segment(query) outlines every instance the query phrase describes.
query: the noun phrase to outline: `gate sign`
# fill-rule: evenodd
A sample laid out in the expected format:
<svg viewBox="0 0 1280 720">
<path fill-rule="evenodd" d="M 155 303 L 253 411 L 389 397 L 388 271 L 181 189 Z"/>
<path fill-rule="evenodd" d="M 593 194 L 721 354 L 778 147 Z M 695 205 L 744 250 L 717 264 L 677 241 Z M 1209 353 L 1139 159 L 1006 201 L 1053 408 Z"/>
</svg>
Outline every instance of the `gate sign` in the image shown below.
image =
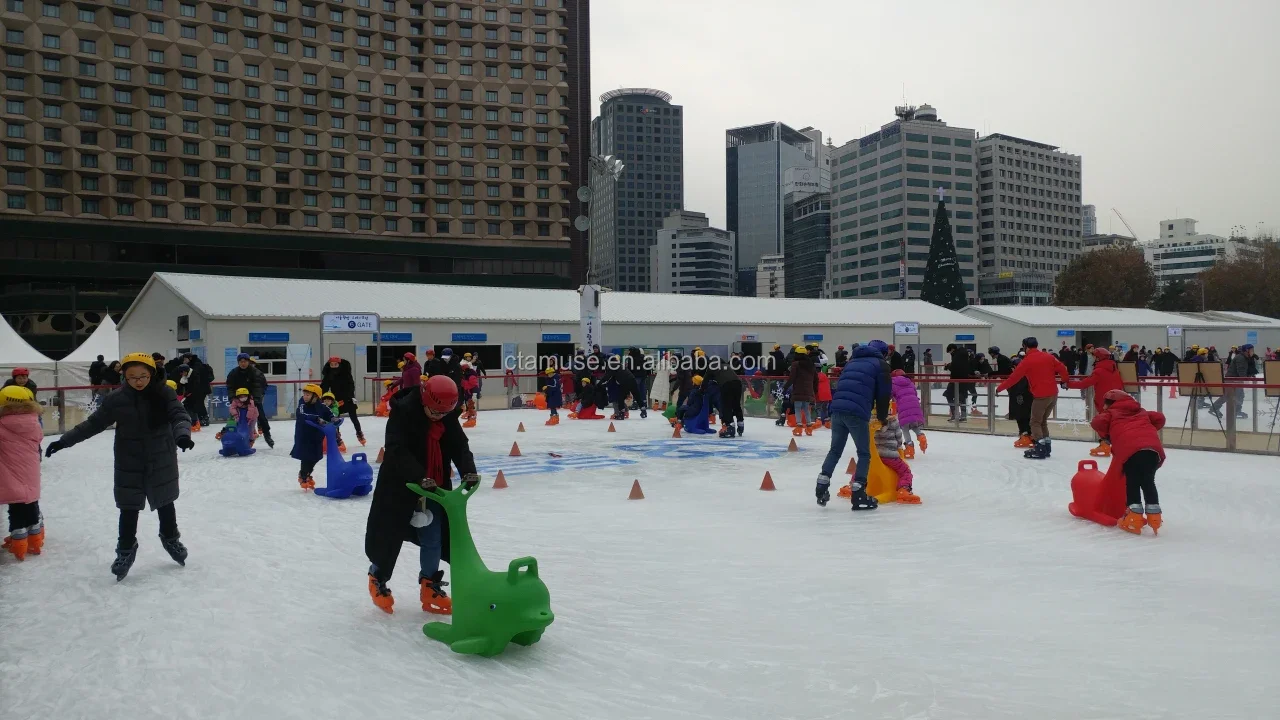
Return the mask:
<svg viewBox="0 0 1280 720">
<path fill-rule="evenodd" d="M 1169 337 L 1181 337 L 1183 333 L 1183 328 L 1179 327 L 1167 327 L 1167 333 Z"/>
<path fill-rule="evenodd" d="M 803 342 L 819 342 L 823 341 L 823 334 L 803 334 Z"/>
<path fill-rule="evenodd" d="M 955 334 L 955 340 L 959 342 L 971 342 L 975 340 L 975 335 L 971 334 Z"/>
<path fill-rule="evenodd" d="M 919 323 L 915 322 L 895 322 L 894 327 L 894 335 L 919 335 Z"/>
<path fill-rule="evenodd" d="M 1074 337 L 1076 331 L 1072 330 L 1068 330 L 1060 329 L 1056 332 L 1058 337 Z"/>
<path fill-rule="evenodd" d="M 378 315 L 367 313 L 325 313 L 322 317 L 322 331 L 326 333 L 342 333 L 351 332 L 376 333 L 379 329 Z"/>
</svg>

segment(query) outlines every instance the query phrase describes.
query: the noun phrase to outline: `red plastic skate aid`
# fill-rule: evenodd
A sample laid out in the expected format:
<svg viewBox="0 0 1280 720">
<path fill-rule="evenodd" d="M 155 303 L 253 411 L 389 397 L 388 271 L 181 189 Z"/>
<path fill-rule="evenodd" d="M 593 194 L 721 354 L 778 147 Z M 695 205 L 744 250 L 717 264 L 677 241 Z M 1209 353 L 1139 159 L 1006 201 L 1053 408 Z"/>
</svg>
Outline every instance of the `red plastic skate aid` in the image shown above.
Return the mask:
<svg viewBox="0 0 1280 720">
<path fill-rule="evenodd" d="M 1105 475 L 1098 470 L 1097 463 L 1092 460 L 1079 461 L 1078 470 L 1072 480 L 1073 501 L 1068 508 L 1072 515 L 1107 526 L 1116 526 L 1120 518 L 1124 516 L 1126 511 L 1126 484 L 1122 468 L 1113 462 Z"/>
</svg>

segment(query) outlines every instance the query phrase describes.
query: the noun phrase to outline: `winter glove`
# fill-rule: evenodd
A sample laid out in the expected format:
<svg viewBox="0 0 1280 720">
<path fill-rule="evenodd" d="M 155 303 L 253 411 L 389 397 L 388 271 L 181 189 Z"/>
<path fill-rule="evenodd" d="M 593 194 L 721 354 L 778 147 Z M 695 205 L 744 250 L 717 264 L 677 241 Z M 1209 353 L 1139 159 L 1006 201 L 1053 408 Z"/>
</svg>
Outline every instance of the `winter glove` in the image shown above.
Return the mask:
<svg viewBox="0 0 1280 720">
<path fill-rule="evenodd" d="M 341 400 L 340 399 L 337 403 L 338 408 L 343 408 L 345 404 L 345 402 Z"/>
<path fill-rule="evenodd" d="M 437 488 L 437 482 L 430 478 L 425 478 L 419 482 L 420 487 L 421 487 L 425 490 L 432 490 Z"/>
<path fill-rule="evenodd" d="M 45 456 L 47 458 L 51 457 L 53 454 L 66 448 L 66 446 L 60 441 L 55 441 L 50 443 L 46 449 Z"/>
<path fill-rule="evenodd" d="M 473 488 L 480 483 L 481 478 L 479 474 L 475 473 L 469 473 L 462 477 L 463 484 L 469 489 Z"/>
<path fill-rule="evenodd" d="M 194 448 L 194 441 L 188 436 L 183 435 L 177 438 L 175 442 L 178 448 L 181 448 L 184 452 Z"/>
</svg>

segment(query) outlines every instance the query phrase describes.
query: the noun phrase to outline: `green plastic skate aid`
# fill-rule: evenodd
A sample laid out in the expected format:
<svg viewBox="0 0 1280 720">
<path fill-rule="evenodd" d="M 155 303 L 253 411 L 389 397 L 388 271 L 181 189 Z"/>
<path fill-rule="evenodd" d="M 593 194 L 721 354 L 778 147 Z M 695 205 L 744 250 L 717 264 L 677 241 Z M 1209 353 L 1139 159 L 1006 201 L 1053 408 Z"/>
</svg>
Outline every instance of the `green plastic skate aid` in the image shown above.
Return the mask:
<svg viewBox="0 0 1280 720">
<path fill-rule="evenodd" d="M 470 532 L 466 509 L 469 498 L 475 494 L 478 485 L 468 488 L 465 484 L 456 490 L 425 489 L 413 482 L 406 486 L 419 495 L 430 498 L 443 507 L 449 519 L 450 566 L 452 589 L 452 624 L 435 622 L 424 625 L 423 631 L 426 636 L 448 644 L 454 652 L 492 657 L 502 652 L 510 642 L 525 646 L 536 643 L 553 620 L 548 589 L 539 577 L 536 558 L 529 557 L 512 560 L 506 572 L 490 571 L 479 555 Z"/>
</svg>

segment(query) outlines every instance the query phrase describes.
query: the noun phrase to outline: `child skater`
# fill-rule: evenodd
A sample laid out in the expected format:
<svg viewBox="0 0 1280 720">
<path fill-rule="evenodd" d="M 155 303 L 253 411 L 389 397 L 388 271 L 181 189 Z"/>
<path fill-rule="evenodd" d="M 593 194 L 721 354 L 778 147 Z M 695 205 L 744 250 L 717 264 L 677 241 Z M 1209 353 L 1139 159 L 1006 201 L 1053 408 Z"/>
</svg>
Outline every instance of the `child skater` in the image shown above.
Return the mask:
<svg viewBox="0 0 1280 720">
<path fill-rule="evenodd" d="M 897 453 L 902 442 L 902 429 L 897 415 L 890 413 L 883 424 L 873 431 L 878 454 L 885 466 L 896 473 L 898 477 L 897 502 L 905 504 L 921 504 L 921 499 L 912 492 L 913 476 L 909 466 Z"/>
<path fill-rule="evenodd" d="M 1126 480 L 1128 511 L 1118 525 L 1129 533 L 1141 534 L 1143 526 L 1148 526 L 1157 534 L 1162 525 L 1162 517 L 1155 480 L 1155 473 L 1165 460 L 1165 454 L 1159 435 L 1167 420 L 1161 412 L 1144 410 L 1137 401 L 1122 389 L 1112 389 L 1104 397 L 1104 410 L 1091 420 L 1092 427 L 1104 441 L 1109 441 L 1113 466 L 1117 464 L 1123 469 Z"/>
<path fill-rule="evenodd" d="M 185 451 L 195 447 L 190 435 L 190 417 L 172 389 L 156 379 L 158 371 L 155 360 L 147 353 L 132 353 L 124 357 L 122 365 L 124 385 L 104 396 L 95 413 L 46 448 L 46 457 L 76 445 L 115 425 L 114 448 L 114 494 L 119 513 L 119 540 L 111 570 L 119 582 L 125 578 L 136 558 L 138 547 L 136 536 L 139 512 L 149 504 L 159 517 L 161 543 L 168 554 L 182 566 L 189 552 L 180 541 L 174 504 L 179 496 L 178 447 Z"/>
<path fill-rule="evenodd" d="M 559 424 L 559 417 L 558 410 L 563 402 L 560 376 L 554 367 L 548 367 L 543 371 L 547 378 L 543 390 L 550 416 L 545 425 L 554 426 Z"/>
<path fill-rule="evenodd" d="M 244 409 L 246 413 L 246 421 L 250 429 L 251 441 L 257 437 L 256 431 L 258 414 L 258 409 L 252 398 L 249 388 L 237 388 L 234 392 L 234 398 L 229 401 L 228 406 L 229 417 L 238 423 L 240 410 Z M 221 439 L 223 432 L 222 430 L 214 438 Z"/>
<path fill-rule="evenodd" d="M 386 451 L 369 511 L 364 548 L 369 561 L 368 588 L 375 607 L 392 614 L 394 601 L 388 585 L 405 540 L 420 545 L 420 598 L 423 610 L 431 614 L 451 615 L 451 599 L 445 594 L 441 560 L 449 561 L 447 513 L 437 503 L 408 490 L 408 484 L 452 490 L 451 465 L 456 467 L 464 485 L 473 486 L 480 481 L 465 432 L 460 424 L 459 387 L 448 375 L 423 375 L 418 388 L 403 388 L 391 403 L 391 413 L 386 426 Z"/>
<path fill-rule="evenodd" d="M 296 413 L 294 446 L 290 454 L 295 459 L 300 461 L 298 480 L 300 487 L 305 491 L 314 489 L 315 483 L 312 474 L 315 466 L 323 456 L 323 446 L 326 440 L 325 432 L 307 423 L 307 419 L 324 424 L 333 420 L 333 414 L 321 401 L 321 390 L 318 384 L 311 383 L 304 385 L 302 394 Z"/>
<path fill-rule="evenodd" d="M 0 504 L 8 505 L 9 535 L 3 542 L 3 547 L 19 561 L 24 560 L 26 554 L 40 555 L 45 537 L 44 528 L 38 501 L 40 496 L 40 446 L 44 437 L 40 423 L 41 408 L 27 388 L 14 385 L 0 389 Z"/>
<path fill-rule="evenodd" d="M 908 459 L 915 459 L 915 447 L 911 433 L 919 439 L 921 451 L 927 452 L 927 439 L 922 430 L 925 426 L 925 418 L 914 383 L 901 369 L 892 371 L 892 394 L 898 413 L 898 421 L 902 429 L 902 438 L 905 444 L 904 457 Z"/>
<path fill-rule="evenodd" d="M 477 422 L 476 400 L 478 396 L 480 380 L 478 374 L 473 367 L 470 361 L 464 359 L 459 363 L 460 373 L 460 382 L 462 390 L 462 405 L 465 409 L 464 413 L 466 420 L 463 424 L 464 428 L 475 427 Z"/>
<path fill-rule="evenodd" d="M 327 408 L 334 417 L 339 416 L 335 409 L 337 398 L 332 392 L 324 392 L 321 396 L 321 402 Z M 338 446 L 339 452 L 346 453 L 347 449 L 341 435 L 340 428 L 335 428 L 335 438 Z"/>
</svg>

